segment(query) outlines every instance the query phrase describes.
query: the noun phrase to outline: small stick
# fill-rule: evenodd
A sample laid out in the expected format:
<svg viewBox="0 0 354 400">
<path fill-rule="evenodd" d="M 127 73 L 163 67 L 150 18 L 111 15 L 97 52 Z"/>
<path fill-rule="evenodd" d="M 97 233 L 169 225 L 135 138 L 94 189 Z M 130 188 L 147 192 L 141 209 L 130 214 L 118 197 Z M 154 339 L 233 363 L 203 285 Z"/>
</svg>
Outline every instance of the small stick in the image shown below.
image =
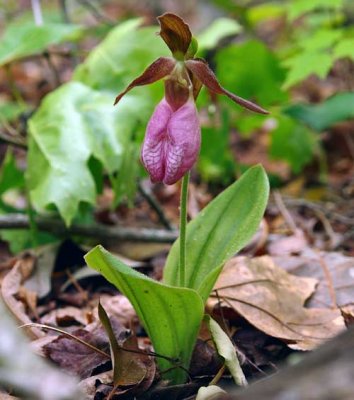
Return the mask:
<svg viewBox="0 0 354 400">
<path fill-rule="evenodd" d="M 160 221 L 164 227 L 170 231 L 174 229 L 172 225 L 165 215 L 163 210 L 156 198 L 151 191 L 151 190 L 146 189 L 143 184 L 140 182 L 138 184 L 138 190 L 148 203 L 154 210 L 158 216 Z"/>
<path fill-rule="evenodd" d="M 42 11 L 41 7 L 40 0 L 31 0 L 31 3 L 34 20 L 36 25 L 39 26 L 43 25 L 43 18 Z"/>
</svg>

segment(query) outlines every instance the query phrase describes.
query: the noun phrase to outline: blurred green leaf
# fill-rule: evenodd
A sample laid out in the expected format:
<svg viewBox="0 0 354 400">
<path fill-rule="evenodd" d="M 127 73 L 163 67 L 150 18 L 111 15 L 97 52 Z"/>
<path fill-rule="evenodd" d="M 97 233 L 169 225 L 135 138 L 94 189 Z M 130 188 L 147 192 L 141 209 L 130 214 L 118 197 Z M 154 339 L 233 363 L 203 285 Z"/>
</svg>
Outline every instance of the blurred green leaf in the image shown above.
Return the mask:
<svg viewBox="0 0 354 400">
<path fill-rule="evenodd" d="M 299 43 L 300 47 L 307 51 L 307 52 L 321 50 L 326 49 L 330 49 L 342 36 L 344 32 L 340 29 L 335 30 L 331 29 L 322 29 L 315 32 L 310 37 L 306 37 Z"/>
<path fill-rule="evenodd" d="M 218 52 L 216 57 L 217 65 L 217 76 L 224 87 L 240 96 L 244 97 L 251 100 L 256 99 L 264 108 L 272 104 L 285 101 L 288 95 L 280 89 L 281 85 L 285 76 L 285 71 L 280 65 L 279 61 L 275 55 L 260 41 L 253 40 L 238 45 L 234 44 Z"/>
<path fill-rule="evenodd" d="M 73 25 L 56 23 L 46 23 L 41 26 L 37 26 L 32 22 L 25 22 L 21 23 L 15 23 L 9 24 L 0 41 L 0 66 L 24 57 L 40 53 L 47 49 L 49 45 L 57 44 L 67 40 L 71 41 L 79 37 L 83 33 L 83 28 L 77 25 Z"/>
<path fill-rule="evenodd" d="M 268 116 L 252 113 L 248 113 L 244 115 L 243 116 L 243 117 L 238 120 L 236 120 L 236 125 L 239 132 L 245 137 L 249 136 L 262 126 L 264 122 Z"/>
<path fill-rule="evenodd" d="M 0 173 L 0 196 L 8 190 L 15 188 L 24 188 L 24 177 L 23 172 L 17 167 L 15 158 L 13 153 L 10 148 L 6 153 L 5 157 L 1 166 Z"/>
<path fill-rule="evenodd" d="M 121 175 L 114 186 L 116 190 L 116 199 L 132 196 L 139 168 L 128 167 L 128 161 L 134 162 L 132 158 L 124 163 L 122 156 L 128 148 L 133 132 L 137 142 L 141 142 L 146 124 L 153 110 L 153 107 L 162 96 L 163 86 L 162 82 L 142 88 L 138 88 L 125 96 L 115 109 L 113 105 L 115 95 L 146 68 L 153 59 L 169 51 L 156 36 L 154 27 L 137 29 L 141 20 L 131 20 L 121 24 L 110 32 L 106 39 L 91 52 L 87 59 L 75 72 L 75 81 L 64 85 L 45 97 L 41 105 L 29 122 L 30 132 L 27 179 L 30 190 L 30 197 L 36 209 L 41 210 L 50 205 L 55 205 L 68 225 L 77 212 L 80 202 L 94 203 L 96 194 L 101 182 L 98 164 L 101 164 L 110 175 L 114 176 L 120 168 L 125 166 L 125 172 L 129 171 L 129 186 L 126 177 Z M 129 193 L 121 193 L 126 189 Z M 94 158 L 97 162 L 92 164 Z"/>
<path fill-rule="evenodd" d="M 291 58 L 286 60 L 283 64 L 289 68 L 289 72 L 283 85 L 283 89 L 287 89 L 296 84 L 302 81 L 311 75 L 314 74 L 323 79 L 326 77 L 332 66 L 333 62 L 333 58 L 330 54 L 317 51 L 309 51 L 307 52 L 301 52 Z"/>
<path fill-rule="evenodd" d="M 220 194 L 200 212 L 198 216 L 187 224 L 186 271 L 186 286 L 195 289 L 205 301 L 206 301 L 225 262 L 246 245 L 256 231 L 262 218 L 268 200 L 269 186 L 268 180 L 265 172 L 261 166 L 251 168 L 238 180 Z M 179 286 L 179 239 L 177 239 L 171 249 L 167 259 L 164 271 L 164 282 L 170 285 Z"/>
<path fill-rule="evenodd" d="M 173 287 L 155 281 L 121 262 L 101 246 L 97 246 L 84 257 L 90 267 L 100 272 L 106 279 L 117 287 L 131 302 L 150 338 L 156 352 L 170 359 L 158 357 L 156 359 L 161 371 L 166 371 L 163 375 L 164 379 L 171 379 L 172 383 L 183 383 L 186 378 L 186 369 L 188 369 L 192 353 L 203 316 L 204 308 L 202 300 L 198 294 L 193 290 L 185 288 Z M 184 369 L 177 366 L 181 365 Z"/>
<path fill-rule="evenodd" d="M 299 173 L 304 166 L 312 160 L 317 144 L 318 139 L 316 134 L 308 128 L 295 120 L 289 117 L 283 115 L 278 117 L 278 126 L 272 133 L 271 137 L 270 154 L 273 158 L 287 161 L 295 173 Z"/>
<path fill-rule="evenodd" d="M 336 59 L 341 58 L 348 57 L 354 60 L 354 37 L 350 37 L 352 38 L 346 38 L 340 41 L 334 48 L 334 56 Z"/>
<path fill-rule="evenodd" d="M 22 103 L 18 103 L 9 101 L 10 102 L 0 102 L 0 126 L 5 122 L 10 122 L 18 118 L 20 115 L 22 113 L 28 109 L 28 108 L 29 107 Z"/>
<path fill-rule="evenodd" d="M 198 41 L 198 45 L 199 51 L 207 50 L 216 47 L 220 40 L 228 36 L 235 35 L 243 31 L 243 29 L 239 23 L 233 19 L 224 17 L 223 18 L 219 18 L 214 21 L 203 31 L 197 36 Z"/>
<path fill-rule="evenodd" d="M 129 94 L 122 101 L 119 108 L 115 109 L 112 105 L 112 96 L 95 91 L 77 82 L 72 82 L 64 85 L 46 97 L 38 110 L 30 120 L 29 125 L 30 138 L 29 145 L 27 178 L 32 202 L 37 209 L 43 209 L 50 204 L 56 205 L 65 221 L 68 225 L 76 213 L 80 202 L 95 203 L 96 187 L 88 165 L 89 158 L 93 156 L 102 163 L 108 172 L 113 173 L 119 169 L 125 145 L 130 136 L 130 132 L 136 125 L 136 120 L 144 115 L 145 111 L 148 106 L 145 99 Z"/>
<path fill-rule="evenodd" d="M 73 78 L 95 89 L 111 91 L 115 96 L 126 87 L 129 83 L 143 72 L 149 64 L 159 57 L 165 55 L 170 55 L 168 48 L 156 34 L 157 27 L 148 27 L 138 28 L 142 21 L 139 19 L 133 19 L 122 23 L 112 30 L 102 42 L 94 49 L 90 53 L 86 60 L 76 70 Z M 148 86 L 144 88 L 139 87 L 134 90 L 138 93 L 142 93 L 146 96 L 153 96 L 151 100 L 157 100 L 162 97 L 162 89 L 163 85 L 161 84 L 161 89 L 157 91 L 157 86 Z"/>
<path fill-rule="evenodd" d="M 204 181 L 218 181 L 222 183 L 227 184 L 234 179 L 235 173 L 235 162 L 233 159 L 229 144 L 229 117 L 227 112 L 225 109 L 222 115 L 222 125 L 217 127 L 202 127 L 202 142 L 200 154 L 198 161 L 198 169 Z"/>
<path fill-rule="evenodd" d="M 343 6 L 343 0 L 298 0 L 294 1 L 290 1 L 288 4 L 288 17 L 290 21 L 294 20 L 302 15 L 319 9 L 330 10 L 340 10 Z"/>
<path fill-rule="evenodd" d="M 44 245 L 53 243 L 59 240 L 54 236 L 48 233 L 42 232 L 37 233 L 35 238 L 33 237 L 33 233 L 31 230 L 19 229 L 14 230 L 8 229 L 2 229 L 0 232 L 0 236 L 3 241 L 8 242 L 9 247 L 12 254 L 16 255 L 23 251 L 27 249 L 31 249 L 40 245 Z"/>
<path fill-rule="evenodd" d="M 339 93 L 327 99 L 323 103 L 314 105 L 300 104 L 293 105 L 285 109 L 284 112 L 293 118 L 301 121 L 316 131 L 322 131 L 329 128 L 338 122 L 354 118 L 354 92 L 347 92 L 345 93 Z"/>
<path fill-rule="evenodd" d="M 139 162 L 140 146 L 132 140 L 125 146 L 125 150 L 122 157 L 122 162 L 118 172 L 111 177 L 111 181 L 113 189 L 115 194 L 115 198 L 113 203 L 113 207 L 118 205 L 122 200 L 127 200 L 130 207 L 133 203 L 134 196 L 136 192 L 137 181 L 137 177 L 139 174 L 140 165 Z"/>
<path fill-rule="evenodd" d="M 253 26 L 268 20 L 278 18 L 284 15 L 286 10 L 284 4 L 272 2 L 270 3 L 266 3 L 257 5 L 250 7 L 247 11 L 247 18 L 250 24 Z"/>
</svg>

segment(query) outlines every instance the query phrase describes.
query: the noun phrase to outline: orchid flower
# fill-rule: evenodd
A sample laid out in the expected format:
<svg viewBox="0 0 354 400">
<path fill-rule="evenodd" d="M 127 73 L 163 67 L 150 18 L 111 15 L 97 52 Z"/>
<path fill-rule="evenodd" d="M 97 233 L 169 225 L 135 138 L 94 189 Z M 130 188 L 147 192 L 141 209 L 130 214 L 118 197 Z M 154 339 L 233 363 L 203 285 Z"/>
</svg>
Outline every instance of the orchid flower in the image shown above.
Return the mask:
<svg viewBox="0 0 354 400">
<path fill-rule="evenodd" d="M 162 182 L 168 185 L 176 183 L 187 172 L 192 168 L 196 161 L 199 153 L 201 140 L 200 127 L 195 101 L 203 84 L 213 93 L 226 95 L 232 100 L 245 108 L 258 113 L 267 114 L 267 111 L 257 105 L 226 90 L 220 84 L 205 60 L 193 57 L 197 50 L 197 42 L 192 36 L 189 26 L 179 17 L 171 13 L 167 13 L 157 18 L 161 26 L 160 35 L 172 52 L 172 57 L 161 57 L 156 60 L 138 77 L 130 83 L 126 89 L 117 96 L 114 104 L 118 103 L 123 96 L 134 87 L 153 83 L 161 79 L 165 79 L 165 95 L 163 99 L 157 106 L 148 124 L 141 154 L 141 160 L 153 182 Z"/>
</svg>

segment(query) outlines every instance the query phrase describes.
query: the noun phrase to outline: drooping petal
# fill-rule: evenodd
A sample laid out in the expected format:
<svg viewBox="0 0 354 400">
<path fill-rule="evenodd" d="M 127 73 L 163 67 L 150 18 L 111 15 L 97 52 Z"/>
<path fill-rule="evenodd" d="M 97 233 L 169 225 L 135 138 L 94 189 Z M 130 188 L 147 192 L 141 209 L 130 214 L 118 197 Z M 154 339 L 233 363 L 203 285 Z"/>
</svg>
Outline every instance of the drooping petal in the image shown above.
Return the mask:
<svg viewBox="0 0 354 400">
<path fill-rule="evenodd" d="M 167 126 L 173 112 L 171 108 L 164 98 L 157 106 L 147 126 L 144 142 L 142 147 L 141 158 L 143 164 L 150 176 L 152 182 L 162 182 L 165 174 L 165 146 L 167 134 Z"/>
<path fill-rule="evenodd" d="M 242 98 L 230 92 L 222 87 L 219 83 L 214 73 L 210 68 L 205 60 L 201 59 L 193 59 L 185 61 L 185 64 L 188 70 L 193 74 L 212 92 L 219 94 L 223 94 L 227 96 L 235 102 L 244 107 L 252 111 L 263 114 L 268 114 L 268 112 L 256 104 L 248 100 Z"/>
<path fill-rule="evenodd" d="M 169 75 L 172 71 L 175 66 L 176 62 L 173 58 L 169 57 L 160 57 L 149 66 L 145 70 L 142 74 L 131 82 L 126 89 L 117 96 L 115 100 L 114 105 L 116 105 L 125 94 L 133 88 L 137 86 L 141 86 L 153 83 Z"/>
<path fill-rule="evenodd" d="M 189 47 L 192 40 L 192 35 L 188 25 L 183 21 L 183 19 L 176 15 L 171 13 L 166 13 L 161 16 L 157 17 L 159 23 L 161 27 L 160 35 L 176 58 L 183 58 L 187 52 Z"/>
<path fill-rule="evenodd" d="M 148 124 L 141 155 L 142 162 L 149 174 L 152 182 L 163 182 L 169 185 L 177 182 L 195 163 L 199 153 L 201 137 L 199 121 L 196 108 L 193 99 L 189 99 L 184 105 L 174 112 L 165 99 L 163 99 L 156 108 Z"/>
<path fill-rule="evenodd" d="M 192 168 L 196 161 L 200 150 L 201 136 L 199 120 L 195 104 L 193 99 L 189 99 L 183 106 L 173 113 L 168 124 L 167 132 L 168 136 L 166 145 L 165 162 L 165 172 L 163 182 L 169 185 L 175 183 L 184 176 L 186 172 Z"/>
</svg>

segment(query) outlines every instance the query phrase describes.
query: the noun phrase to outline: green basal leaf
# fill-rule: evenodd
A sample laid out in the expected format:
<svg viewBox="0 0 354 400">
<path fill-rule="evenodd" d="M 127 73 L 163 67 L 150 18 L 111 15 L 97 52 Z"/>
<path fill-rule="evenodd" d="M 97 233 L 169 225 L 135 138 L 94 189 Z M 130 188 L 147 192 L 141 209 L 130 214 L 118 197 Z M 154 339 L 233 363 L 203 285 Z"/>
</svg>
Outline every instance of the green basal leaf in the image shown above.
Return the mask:
<svg viewBox="0 0 354 400">
<path fill-rule="evenodd" d="M 246 378 L 241 368 L 237 355 L 236 350 L 233 344 L 228 336 L 222 329 L 218 323 L 208 315 L 205 315 L 205 321 L 206 321 L 214 343 L 218 353 L 224 360 L 226 366 L 229 370 L 236 384 L 240 386 L 246 386 L 247 382 Z"/>
<path fill-rule="evenodd" d="M 84 257 L 90 267 L 100 272 L 107 280 L 113 284 L 129 299 L 137 313 L 153 344 L 155 352 L 168 358 L 157 357 L 157 361 L 161 371 L 167 371 L 162 378 L 169 379 L 175 384 L 184 382 L 186 377 L 185 369 L 188 369 L 192 353 L 203 316 L 204 309 L 203 302 L 199 295 L 193 290 L 185 288 L 172 287 L 155 281 L 129 267 L 113 256 L 101 246 L 97 246 Z"/>
<path fill-rule="evenodd" d="M 78 38 L 83 31 L 83 28 L 77 25 L 54 23 L 46 23 L 41 26 L 37 26 L 32 22 L 10 23 L 0 41 L 0 66 L 24 57 L 43 52 L 50 45 L 57 44 L 69 39 L 72 41 L 75 37 Z"/>
<path fill-rule="evenodd" d="M 260 165 L 250 169 L 237 181 L 218 196 L 192 221 L 187 225 L 186 274 L 186 286 L 196 290 L 206 302 L 223 264 L 237 252 L 244 247 L 256 231 L 262 218 L 268 200 L 269 188 L 268 180 L 264 170 Z M 170 285 L 179 286 L 179 239 L 173 245 L 168 257 L 164 272 L 164 282 Z"/>
</svg>

